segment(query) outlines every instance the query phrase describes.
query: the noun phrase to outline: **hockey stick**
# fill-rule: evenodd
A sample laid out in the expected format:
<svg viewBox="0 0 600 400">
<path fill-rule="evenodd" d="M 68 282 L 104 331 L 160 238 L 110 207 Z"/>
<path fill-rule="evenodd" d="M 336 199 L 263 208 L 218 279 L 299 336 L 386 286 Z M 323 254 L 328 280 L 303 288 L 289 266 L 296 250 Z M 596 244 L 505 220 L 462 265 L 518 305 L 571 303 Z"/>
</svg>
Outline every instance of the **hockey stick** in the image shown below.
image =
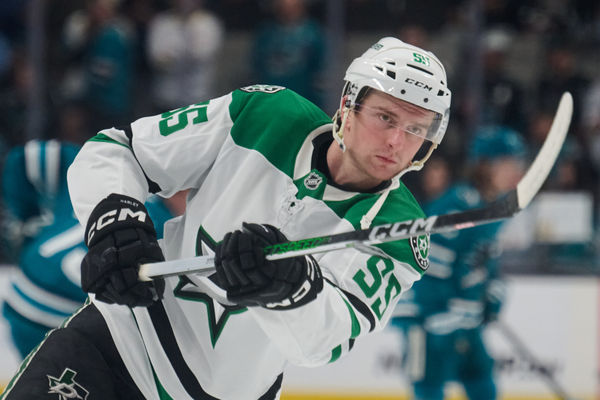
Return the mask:
<svg viewBox="0 0 600 400">
<path fill-rule="evenodd" d="M 286 242 L 265 247 L 266 259 L 273 260 L 354 247 L 362 251 L 374 253 L 378 250 L 371 245 L 427 234 L 463 229 L 511 217 L 527 206 L 540 188 L 551 170 L 560 151 L 570 124 L 573 108 L 573 102 L 571 94 L 566 91 L 562 97 L 551 128 L 543 145 L 529 169 L 515 188 L 502 198 L 483 208 L 441 215 L 434 215 L 427 217 L 374 226 L 368 229 Z M 141 280 L 148 280 L 152 278 L 193 273 L 208 275 L 214 272 L 214 258 L 210 256 L 199 256 L 191 258 L 140 265 L 139 275 Z"/>
<path fill-rule="evenodd" d="M 553 371 L 546 367 L 538 360 L 514 331 L 505 324 L 497 320 L 493 325 L 499 330 L 517 353 L 526 359 L 532 369 L 539 374 L 547 385 L 559 400 L 573 400 L 573 397 L 569 396 L 562 386 L 558 382 L 555 378 Z"/>
</svg>

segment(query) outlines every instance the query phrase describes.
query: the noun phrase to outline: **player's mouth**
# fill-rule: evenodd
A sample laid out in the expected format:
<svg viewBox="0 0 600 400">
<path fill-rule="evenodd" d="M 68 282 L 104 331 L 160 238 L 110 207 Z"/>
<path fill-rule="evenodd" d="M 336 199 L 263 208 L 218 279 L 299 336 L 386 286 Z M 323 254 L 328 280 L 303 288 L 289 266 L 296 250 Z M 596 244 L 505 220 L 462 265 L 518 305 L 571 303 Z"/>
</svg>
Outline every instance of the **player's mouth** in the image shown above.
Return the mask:
<svg viewBox="0 0 600 400">
<path fill-rule="evenodd" d="M 394 159 L 393 158 L 381 155 L 376 155 L 376 158 L 380 161 L 387 165 L 393 165 L 397 164 L 397 161 Z"/>
</svg>

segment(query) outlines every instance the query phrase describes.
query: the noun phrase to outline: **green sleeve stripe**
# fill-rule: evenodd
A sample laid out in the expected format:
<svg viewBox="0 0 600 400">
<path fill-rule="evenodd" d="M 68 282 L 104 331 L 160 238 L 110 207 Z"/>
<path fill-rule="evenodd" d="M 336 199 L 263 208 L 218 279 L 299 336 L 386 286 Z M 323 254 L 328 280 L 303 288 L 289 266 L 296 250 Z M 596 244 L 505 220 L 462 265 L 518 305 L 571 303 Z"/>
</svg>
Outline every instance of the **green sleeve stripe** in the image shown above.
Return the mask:
<svg viewBox="0 0 600 400">
<path fill-rule="evenodd" d="M 332 350 L 332 355 L 330 361 L 329 359 L 329 363 L 332 363 L 339 359 L 342 353 L 342 346 L 340 345 L 338 346 Z"/>
<path fill-rule="evenodd" d="M 360 323 L 359 322 L 353 307 L 350 304 L 344 297 L 342 297 L 349 311 L 351 317 L 352 323 L 351 334 L 351 338 L 353 339 L 359 336 L 361 331 Z"/>
<path fill-rule="evenodd" d="M 102 133 L 98 133 L 98 134 L 88 140 L 88 142 L 102 142 L 116 144 L 125 147 L 129 149 L 129 146 L 126 145 L 117 141 Z"/>
<path fill-rule="evenodd" d="M 153 366 L 151 366 L 155 382 L 156 387 L 159 395 L 159 399 L 162 400 L 174 400 L 168 393 L 158 378 L 154 369 Z"/>
<path fill-rule="evenodd" d="M 348 309 L 351 317 L 352 322 L 351 335 L 351 339 L 358 337 L 361 331 L 361 328 L 357 317 L 352 306 L 349 303 L 342 295 L 342 298 Z M 342 351 L 342 347 L 343 346 L 339 345 L 332 350 L 332 354 L 329 363 L 334 362 L 341 357 Z"/>
</svg>

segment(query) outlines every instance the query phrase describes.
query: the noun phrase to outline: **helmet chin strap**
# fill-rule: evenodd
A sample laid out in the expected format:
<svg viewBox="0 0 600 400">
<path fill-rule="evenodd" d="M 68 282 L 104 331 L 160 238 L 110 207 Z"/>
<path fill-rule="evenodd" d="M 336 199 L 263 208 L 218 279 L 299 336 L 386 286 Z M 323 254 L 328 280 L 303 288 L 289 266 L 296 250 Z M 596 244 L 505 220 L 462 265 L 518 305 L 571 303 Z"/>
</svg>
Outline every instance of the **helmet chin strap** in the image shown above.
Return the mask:
<svg viewBox="0 0 600 400">
<path fill-rule="evenodd" d="M 342 152 L 346 152 L 346 147 L 343 139 L 344 135 L 344 131 L 347 119 L 348 116 L 352 108 L 350 107 L 342 106 L 341 117 L 339 108 L 335 113 L 332 119 L 333 121 L 333 136 L 341 148 Z M 341 119 L 341 122 L 338 129 L 338 122 L 337 124 L 338 119 Z"/>
<path fill-rule="evenodd" d="M 408 172 L 413 171 L 417 171 L 421 170 L 424 166 L 425 162 L 429 159 L 433 152 L 437 148 L 437 144 L 432 142 L 427 152 L 424 157 L 420 160 L 410 162 L 409 165 L 393 178 L 393 180 L 400 180 L 401 177 Z"/>
<path fill-rule="evenodd" d="M 368 229 L 385 201 L 390 191 L 396 187 L 393 183 L 399 182 L 401 177 L 408 172 L 413 171 L 418 171 L 422 169 L 425 163 L 430 157 L 435 149 L 437 148 L 437 144 L 432 143 L 427 153 L 421 160 L 413 161 L 404 169 L 394 177 L 392 179 L 392 183 L 384 190 L 376 201 L 366 214 L 363 215 L 360 222 L 361 224 L 361 229 Z"/>
</svg>

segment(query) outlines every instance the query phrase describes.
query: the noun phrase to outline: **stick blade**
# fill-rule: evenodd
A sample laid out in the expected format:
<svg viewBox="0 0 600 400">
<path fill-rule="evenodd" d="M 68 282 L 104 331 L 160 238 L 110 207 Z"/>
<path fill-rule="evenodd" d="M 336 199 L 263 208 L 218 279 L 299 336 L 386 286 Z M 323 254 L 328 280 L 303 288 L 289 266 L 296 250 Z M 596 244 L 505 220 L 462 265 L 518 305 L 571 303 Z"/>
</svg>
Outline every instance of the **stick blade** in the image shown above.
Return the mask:
<svg viewBox="0 0 600 400">
<path fill-rule="evenodd" d="M 516 187 L 519 210 L 524 209 L 531 201 L 543 184 L 552 169 L 561 149 L 570 125 L 573 109 L 573 98 L 569 92 L 565 92 L 562 96 L 555 116 L 552 125 L 545 141 L 530 168 Z"/>
</svg>

